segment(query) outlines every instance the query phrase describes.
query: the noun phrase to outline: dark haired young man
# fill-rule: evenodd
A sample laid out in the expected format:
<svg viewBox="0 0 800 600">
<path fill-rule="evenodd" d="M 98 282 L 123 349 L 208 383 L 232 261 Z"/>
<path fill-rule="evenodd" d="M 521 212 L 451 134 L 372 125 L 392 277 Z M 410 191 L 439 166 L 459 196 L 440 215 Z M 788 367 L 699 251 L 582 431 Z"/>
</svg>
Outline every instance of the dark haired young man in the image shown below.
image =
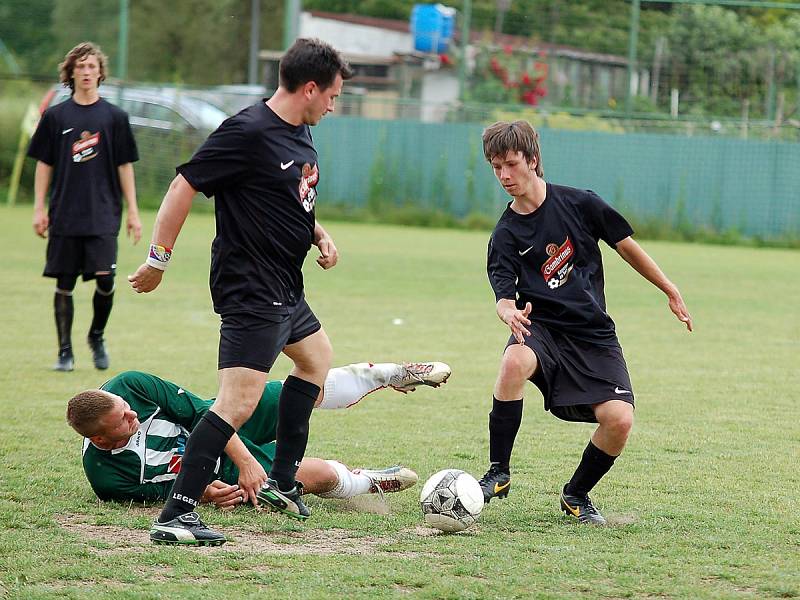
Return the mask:
<svg viewBox="0 0 800 600">
<path fill-rule="evenodd" d="M 32 138 L 27 155 L 37 160 L 35 175 L 33 230 L 43 239 L 49 235 L 44 276 L 56 278 L 54 309 L 59 348 L 55 371 L 73 371 L 74 361 L 71 334 L 74 309 L 72 294 L 80 274 L 84 281 L 95 279 L 96 287 L 93 299 L 94 312 L 87 339 L 96 369 L 108 369 L 109 360 L 104 343 L 104 332 L 112 309 L 118 238 L 122 209 L 120 196 L 124 194 L 127 204 L 127 232 L 137 243 L 142 233 L 136 198 L 133 164 L 139 157 L 126 112 L 100 98 L 98 88 L 106 76 L 106 58 L 99 47 L 85 41 L 69 51 L 59 67 L 60 81 L 72 90 L 71 98 L 45 111 Z M 44 207 L 51 182 L 48 210 Z"/>
<path fill-rule="evenodd" d="M 587 495 L 622 452 L 633 424 L 634 396 L 622 350 L 616 336 L 614 323 L 606 311 L 602 259 L 598 243 L 601 238 L 640 274 L 666 294 L 670 310 L 692 331 L 692 321 L 678 289 L 632 238 L 633 230 L 623 217 L 594 193 L 545 182 L 537 133 L 526 121 L 494 123 L 483 132 L 483 151 L 498 180 L 512 199 L 496 226 L 489 242 L 487 273 L 497 301 L 497 315 L 511 330 L 494 390 L 492 410 L 489 415 L 491 467 L 480 481 L 485 501 L 508 495 L 510 487 L 510 459 L 515 437 L 521 423 L 524 385 L 529 379 L 544 395 L 544 408 L 562 420 L 598 423 L 574 475 L 561 491 L 561 509 L 583 523 L 602 524 L 606 522 Z"/>
<path fill-rule="evenodd" d="M 280 61 L 280 86 L 272 97 L 245 109 L 219 126 L 189 161 L 180 166 L 158 212 L 148 259 L 129 279 L 135 292 L 150 292 L 158 286 L 172 254 L 172 248 L 198 190 L 215 200 L 217 233 L 212 246 L 210 286 L 215 311 L 221 316 L 218 368 L 220 385 L 216 402 L 193 431 L 187 444 L 183 467 L 165 507 L 151 530 L 151 539 L 158 542 L 174 528 L 183 528 L 200 541 L 224 541 L 224 536 L 206 527 L 193 512 L 213 474 L 213 467 L 234 432 L 250 417 L 260 398 L 269 371 L 281 351 L 293 361 L 295 367 L 285 381 L 280 396 L 276 452 L 269 478 L 260 466 L 240 476 L 240 484 L 250 499 L 258 498 L 294 518 L 305 519 L 310 515 L 294 477 L 306 449 L 310 414 L 330 366 L 332 351 L 329 339 L 305 300 L 301 267 L 312 243 L 319 248 L 318 265 L 327 270 L 335 265 L 339 256 L 332 238 L 315 220 L 314 211 L 320 172 L 309 126 L 317 124 L 325 114 L 332 112 L 344 81 L 353 75 L 350 67 L 333 48 L 318 40 L 298 39 Z"/>
</svg>

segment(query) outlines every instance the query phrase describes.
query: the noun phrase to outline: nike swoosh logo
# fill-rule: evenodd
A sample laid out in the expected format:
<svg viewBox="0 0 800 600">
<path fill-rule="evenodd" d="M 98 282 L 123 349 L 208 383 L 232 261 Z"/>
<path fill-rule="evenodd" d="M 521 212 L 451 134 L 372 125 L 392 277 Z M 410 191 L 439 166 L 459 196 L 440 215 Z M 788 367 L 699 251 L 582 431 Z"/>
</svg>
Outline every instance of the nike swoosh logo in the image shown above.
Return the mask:
<svg viewBox="0 0 800 600">
<path fill-rule="evenodd" d="M 523 256 L 529 252 L 534 247 L 533 245 L 523 251 L 518 251 L 520 256 Z"/>
<path fill-rule="evenodd" d="M 280 166 L 283 171 L 287 169 L 294 164 L 294 160 L 292 160 L 287 163 L 280 162 Z"/>
<path fill-rule="evenodd" d="M 618 387 L 615 387 L 614 392 L 616 394 L 631 394 L 631 392 L 627 390 L 622 389 Z"/>
<path fill-rule="evenodd" d="M 74 128 L 70 128 L 62 131 L 62 135 L 64 135 L 72 131 L 73 131 Z"/>
<path fill-rule="evenodd" d="M 580 510 L 576 508 L 574 508 L 565 501 L 564 504 L 569 511 L 576 517 L 580 517 Z"/>
<path fill-rule="evenodd" d="M 495 483 L 494 490 L 494 494 L 496 494 L 502 491 L 510 486 L 510 481 L 509 481 L 502 485 L 497 484 L 499 483 Z"/>
</svg>

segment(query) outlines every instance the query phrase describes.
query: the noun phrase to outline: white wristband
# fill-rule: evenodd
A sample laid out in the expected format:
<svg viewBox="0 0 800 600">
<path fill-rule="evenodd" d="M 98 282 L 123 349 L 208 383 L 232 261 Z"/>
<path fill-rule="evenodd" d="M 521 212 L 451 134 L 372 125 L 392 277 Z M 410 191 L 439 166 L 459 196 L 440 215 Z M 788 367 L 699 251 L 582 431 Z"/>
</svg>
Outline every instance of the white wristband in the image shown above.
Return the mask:
<svg viewBox="0 0 800 600">
<path fill-rule="evenodd" d="M 148 257 L 145 261 L 147 265 L 162 271 L 166 270 L 167 266 L 172 254 L 172 249 L 159 245 L 151 243 Z"/>
</svg>

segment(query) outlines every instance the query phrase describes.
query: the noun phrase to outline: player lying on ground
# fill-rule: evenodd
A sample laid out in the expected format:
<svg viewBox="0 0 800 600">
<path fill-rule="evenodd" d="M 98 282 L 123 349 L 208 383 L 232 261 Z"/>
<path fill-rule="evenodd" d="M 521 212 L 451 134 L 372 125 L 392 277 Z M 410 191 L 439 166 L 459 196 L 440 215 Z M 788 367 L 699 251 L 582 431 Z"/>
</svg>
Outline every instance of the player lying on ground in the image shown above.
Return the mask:
<svg viewBox="0 0 800 600">
<path fill-rule="evenodd" d="M 83 467 L 91 485 L 99 499 L 125 501 L 162 501 L 167 499 L 180 467 L 187 436 L 213 403 L 155 375 L 129 370 L 114 377 L 97 390 L 87 390 L 76 395 L 68 403 L 67 422 L 84 437 Z M 266 385 L 256 411 L 229 443 L 214 473 L 202 499 L 225 509 L 247 502 L 258 503 L 251 481 L 262 479 L 273 461 L 281 381 L 271 381 Z M 405 393 L 421 385 L 437 387 L 447 381 L 451 369 L 442 362 L 401 364 L 389 363 L 378 364 L 362 363 L 331 369 L 316 404 L 318 408 L 333 409 L 351 407 L 370 392 L 389 387 Z M 361 494 L 399 491 L 413 485 L 418 479 L 413 471 L 399 466 L 381 470 L 356 469 L 351 471 L 337 461 L 304 457 L 297 473 L 305 492 L 328 498 L 347 498 Z M 164 542 L 197 543 L 198 539 L 172 539 L 166 533 Z"/>
</svg>

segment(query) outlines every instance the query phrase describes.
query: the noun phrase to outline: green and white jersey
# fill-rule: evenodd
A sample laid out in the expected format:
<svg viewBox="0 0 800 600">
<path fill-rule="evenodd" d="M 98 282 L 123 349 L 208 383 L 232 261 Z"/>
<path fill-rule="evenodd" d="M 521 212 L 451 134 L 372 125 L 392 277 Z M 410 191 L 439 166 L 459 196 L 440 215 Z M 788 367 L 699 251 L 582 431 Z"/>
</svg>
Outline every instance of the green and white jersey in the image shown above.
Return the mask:
<svg viewBox="0 0 800 600">
<path fill-rule="evenodd" d="M 138 501 L 159 501 L 167 498 L 178 473 L 189 434 L 213 403 L 213 399 L 205 400 L 173 383 L 143 372 L 130 371 L 121 373 L 104 384 L 101 389 L 122 397 L 138 415 L 140 427 L 124 447 L 113 450 L 101 450 L 85 438 L 83 445 L 83 468 L 94 491 L 101 500 Z M 282 382 L 269 382 L 258 407 L 249 421 L 240 429 L 239 434 L 248 449 L 268 471 L 274 456 L 274 444 L 277 419 L 277 403 Z M 215 466 L 216 477 L 231 484 L 238 480 L 238 469 L 224 454 Z"/>
</svg>

